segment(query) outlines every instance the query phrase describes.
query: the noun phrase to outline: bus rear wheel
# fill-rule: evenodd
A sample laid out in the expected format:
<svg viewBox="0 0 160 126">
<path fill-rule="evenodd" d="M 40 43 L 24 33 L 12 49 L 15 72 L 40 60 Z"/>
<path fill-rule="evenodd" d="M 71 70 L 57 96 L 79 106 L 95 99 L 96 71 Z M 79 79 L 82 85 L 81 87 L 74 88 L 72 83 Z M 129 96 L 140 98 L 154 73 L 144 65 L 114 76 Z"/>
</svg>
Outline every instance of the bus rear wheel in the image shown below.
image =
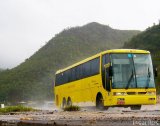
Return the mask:
<svg viewBox="0 0 160 126">
<path fill-rule="evenodd" d="M 62 108 L 63 110 L 66 106 L 66 98 L 63 98 L 62 104 Z"/>
<path fill-rule="evenodd" d="M 72 102 L 70 96 L 67 101 L 67 106 L 72 106 Z"/>
<path fill-rule="evenodd" d="M 141 109 L 141 105 L 134 105 L 130 107 L 132 111 L 133 110 L 140 110 Z"/>
</svg>

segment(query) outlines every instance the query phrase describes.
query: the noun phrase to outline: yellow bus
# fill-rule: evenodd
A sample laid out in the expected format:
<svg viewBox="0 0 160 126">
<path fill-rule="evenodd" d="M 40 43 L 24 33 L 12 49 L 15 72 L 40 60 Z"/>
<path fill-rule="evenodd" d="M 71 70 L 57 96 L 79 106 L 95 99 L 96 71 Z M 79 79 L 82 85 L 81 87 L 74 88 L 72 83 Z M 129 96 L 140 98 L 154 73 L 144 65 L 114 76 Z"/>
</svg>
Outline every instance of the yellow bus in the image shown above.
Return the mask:
<svg viewBox="0 0 160 126">
<path fill-rule="evenodd" d="M 152 104 L 156 104 L 156 91 L 152 63 L 150 52 L 145 50 L 123 49 L 115 49 L 113 50 L 108 50 L 95 55 L 77 63 L 70 66 L 64 69 L 58 70 L 55 75 L 55 87 L 54 85 L 55 101 L 57 106 L 62 108 L 66 106 L 72 105 L 85 106 L 95 106 L 98 108 L 107 108 L 111 106 L 122 106 L 126 107 L 130 106 L 133 110 L 137 109 L 137 110 L 141 109 L 141 105 Z"/>
</svg>

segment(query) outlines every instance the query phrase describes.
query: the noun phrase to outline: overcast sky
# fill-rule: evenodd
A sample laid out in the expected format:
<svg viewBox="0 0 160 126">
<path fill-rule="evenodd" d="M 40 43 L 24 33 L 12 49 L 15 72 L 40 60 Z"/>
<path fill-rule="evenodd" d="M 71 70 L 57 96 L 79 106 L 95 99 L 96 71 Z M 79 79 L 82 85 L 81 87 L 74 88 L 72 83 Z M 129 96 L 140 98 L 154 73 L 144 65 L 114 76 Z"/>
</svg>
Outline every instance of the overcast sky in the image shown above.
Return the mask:
<svg viewBox="0 0 160 126">
<path fill-rule="evenodd" d="M 27 57 L 28 58 L 36 51 L 41 47 L 56 34 L 63 30 L 65 28 L 75 26 L 81 26 L 87 23 L 92 22 L 98 22 L 102 24 L 108 25 L 113 28 L 118 29 L 125 29 L 130 30 L 134 29 L 139 30 L 145 30 L 148 26 L 152 26 L 154 22 L 157 24 L 160 17 L 160 0 L 0 0 L 0 68 L 12 68 L 24 61 Z"/>
</svg>

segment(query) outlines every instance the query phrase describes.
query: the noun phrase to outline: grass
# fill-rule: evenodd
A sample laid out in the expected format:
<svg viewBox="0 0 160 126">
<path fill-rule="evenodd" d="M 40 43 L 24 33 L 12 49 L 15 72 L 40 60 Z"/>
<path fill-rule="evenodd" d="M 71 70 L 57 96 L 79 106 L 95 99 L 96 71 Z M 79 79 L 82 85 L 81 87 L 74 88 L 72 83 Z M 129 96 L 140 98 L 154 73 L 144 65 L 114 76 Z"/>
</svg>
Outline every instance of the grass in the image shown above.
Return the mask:
<svg viewBox="0 0 160 126">
<path fill-rule="evenodd" d="M 62 110 L 67 111 L 80 111 L 80 107 L 75 105 L 70 105 L 72 106 L 67 106 Z"/>
<path fill-rule="evenodd" d="M 1 108 L 0 109 L 0 114 L 8 113 L 13 112 L 24 112 L 31 111 L 35 111 L 35 109 L 29 107 L 19 106 L 7 106 L 9 107 Z"/>
</svg>

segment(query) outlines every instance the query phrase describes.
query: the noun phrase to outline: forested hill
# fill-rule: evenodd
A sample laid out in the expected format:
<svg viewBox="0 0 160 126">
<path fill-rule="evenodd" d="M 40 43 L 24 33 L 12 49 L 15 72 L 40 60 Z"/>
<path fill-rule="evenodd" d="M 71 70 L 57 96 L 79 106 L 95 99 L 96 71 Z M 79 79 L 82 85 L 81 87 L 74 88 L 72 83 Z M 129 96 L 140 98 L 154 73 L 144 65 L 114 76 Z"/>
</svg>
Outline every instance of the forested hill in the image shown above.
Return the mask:
<svg viewBox="0 0 160 126">
<path fill-rule="evenodd" d="M 108 26 L 93 22 L 88 24 L 81 27 L 77 27 L 65 29 L 50 40 L 45 46 L 40 49 L 32 56 L 23 63 L 13 69 L 4 71 L 0 73 L 0 101 L 9 101 L 11 102 L 25 100 L 32 100 L 37 99 L 35 100 L 51 99 L 53 96 L 53 83 L 55 71 L 58 69 L 63 68 L 74 63 L 99 52 L 105 50 L 115 48 L 120 48 L 123 46 L 124 42 L 128 40 L 135 35 L 141 31 L 118 30 L 114 29 Z"/>
<path fill-rule="evenodd" d="M 0 72 L 4 71 L 4 69 L 0 68 Z"/>
<path fill-rule="evenodd" d="M 130 41 L 125 43 L 123 48 L 129 48 L 138 49 L 142 49 L 149 50 L 151 52 L 154 64 L 155 65 L 160 67 L 160 24 L 159 24 L 148 28 L 144 31 L 139 34 L 138 34 L 131 39 Z"/>
<path fill-rule="evenodd" d="M 124 48 L 129 48 L 140 49 L 144 49 L 149 50 L 153 53 L 157 53 L 157 51 L 160 51 L 160 24 L 158 25 L 156 25 L 149 28 L 137 35 L 132 38 L 129 42 L 125 43 Z"/>
</svg>

